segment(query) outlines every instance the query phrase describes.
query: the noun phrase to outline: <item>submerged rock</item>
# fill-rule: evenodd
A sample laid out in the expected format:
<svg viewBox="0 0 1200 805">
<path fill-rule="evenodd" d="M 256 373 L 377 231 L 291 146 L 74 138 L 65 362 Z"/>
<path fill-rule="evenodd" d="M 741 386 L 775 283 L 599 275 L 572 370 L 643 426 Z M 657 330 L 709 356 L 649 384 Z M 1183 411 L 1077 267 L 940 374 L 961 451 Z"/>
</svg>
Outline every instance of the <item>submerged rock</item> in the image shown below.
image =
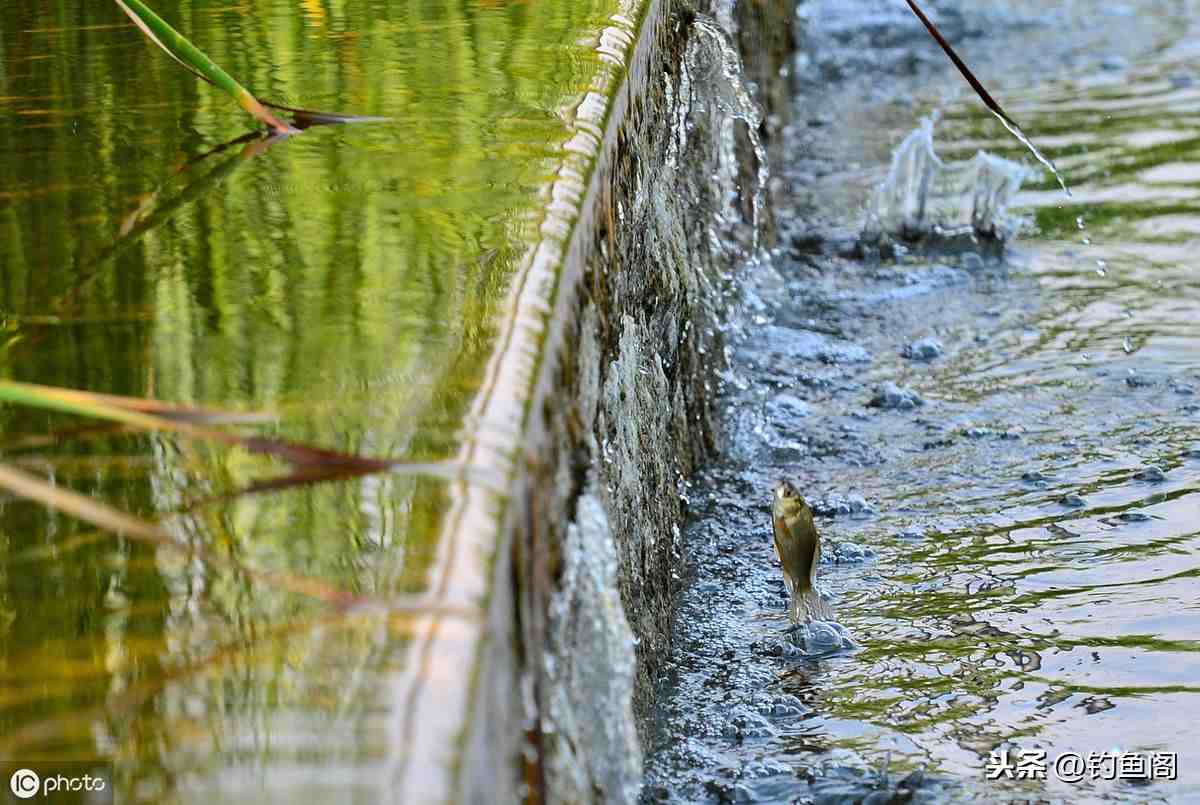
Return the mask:
<svg viewBox="0 0 1200 805">
<path fill-rule="evenodd" d="M 922 803 L 947 801 L 938 790 L 943 785 L 929 778 L 923 769 L 917 769 L 898 780 L 886 772 L 865 771 L 842 766 L 827 769 L 813 780 L 811 785 L 814 796 L 811 801 L 820 805 L 900 805 L 904 803 Z"/>
<path fill-rule="evenodd" d="M 810 411 L 810 405 L 793 394 L 783 393 L 766 402 L 764 408 L 766 416 L 772 424 L 785 426 L 790 423 L 809 415 Z"/>
<path fill-rule="evenodd" d="M 1166 481 L 1166 475 L 1162 469 L 1153 465 L 1149 465 L 1136 473 L 1133 477 L 1138 480 L 1151 483 L 1160 483 Z"/>
<path fill-rule="evenodd" d="M 832 517 L 851 515 L 869 516 L 875 514 L 876 510 L 860 495 L 843 495 L 835 494 L 813 500 L 810 505 L 813 513 L 819 516 Z"/>
<path fill-rule="evenodd" d="M 834 621 L 813 620 L 794 627 L 791 631 L 791 641 L 803 651 L 803 656 L 810 657 L 824 656 L 857 648 L 858 645 L 845 627 Z"/>
<path fill-rule="evenodd" d="M 887 382 L 880 386 L 867 406 L 890 410 L 911 410 L 924 405 L 925 401 L 917 392 L 899 386 L 891 382 Z"/>
<path fill-rule="evenodd" d="M 1142 375 L 1132 373 L 1124 379 L 1124 383 L 1131 388 L 1144 388 L 1153 386 L 1155 384 L 1153 379 Z"/>
<path fill-rule="evenodd" d="M 777 325 L 770 325 L 760 329 L 749 341 L 738 349 L 742 359 L 755 364 L 796 369 L 798 364 L 813 361 L 832 365 L 868 363 L 873 359 L 869 351 L 857 344 L 809 330 Z"/>
<path fill-rule="evenodd" d="M 864 562 L 875 557 L 875 552 L 871 549 L 853 542 L 841 542 L 833 545 L 823 558 L 835 564 L 848 564 Z"/>
<path fill-rule="evenodd" d="M 910 360 L 928 362 L 940 357 L 944 352 L 944 345 L 936 339 L 928 338 L 916 341 L 906 345 L 902 351 L 902 356 Z"/>
</svg>

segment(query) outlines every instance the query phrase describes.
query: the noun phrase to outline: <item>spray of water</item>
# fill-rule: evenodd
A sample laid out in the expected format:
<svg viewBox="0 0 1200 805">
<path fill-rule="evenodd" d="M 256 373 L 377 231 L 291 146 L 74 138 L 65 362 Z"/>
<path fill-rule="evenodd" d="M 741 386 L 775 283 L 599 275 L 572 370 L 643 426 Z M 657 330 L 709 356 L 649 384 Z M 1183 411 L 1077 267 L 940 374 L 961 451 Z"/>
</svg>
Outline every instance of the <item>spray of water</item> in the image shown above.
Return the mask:
<svg viewBox="0 0 1200 805">
<path fill-rule="evenodd" d="M 1020 127 L 999 105 L 954 50 L 933 23 L 924 13 L 914 0 L 906 0 L 907 4 L 989 110 L 1014 137 L 1031 152 L 1035 159 L 1052 173 L 1067 196 L 1071 196 L 1070 190 L 1054 163 L 1038 149 Z"/>
</svg>

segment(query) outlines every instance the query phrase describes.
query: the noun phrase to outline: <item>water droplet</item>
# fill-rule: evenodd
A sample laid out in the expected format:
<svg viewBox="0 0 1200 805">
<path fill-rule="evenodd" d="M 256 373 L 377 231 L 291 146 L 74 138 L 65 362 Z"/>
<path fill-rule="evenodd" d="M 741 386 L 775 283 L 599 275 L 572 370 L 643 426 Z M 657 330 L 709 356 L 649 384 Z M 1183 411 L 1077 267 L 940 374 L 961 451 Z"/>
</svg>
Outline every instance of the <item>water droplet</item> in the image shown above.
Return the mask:
<svg viewBox="0 0 1200 805">
<path fill-rule="evenodd" d="M 1132 339 L 1129 337 L 1125 337 L 1123 341 L 1123 349 L 1126 354 L 1129 354 L 1133 352 L 1135 348 Z"/>
<path fill-rule="evenodd" d="M 1084 217 L 1080 216 L 1076 216 L 1076 225 L 1079 230 L 1085 229 Z"/>
</svg>

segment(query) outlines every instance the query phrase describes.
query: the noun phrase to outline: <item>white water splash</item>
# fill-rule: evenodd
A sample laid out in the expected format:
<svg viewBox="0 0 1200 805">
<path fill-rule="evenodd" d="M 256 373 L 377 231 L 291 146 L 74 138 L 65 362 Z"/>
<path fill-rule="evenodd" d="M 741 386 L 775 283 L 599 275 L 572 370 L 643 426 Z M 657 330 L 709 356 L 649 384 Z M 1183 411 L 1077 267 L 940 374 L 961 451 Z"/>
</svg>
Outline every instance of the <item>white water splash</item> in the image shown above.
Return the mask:
<svg viewBox="0 0 1200 805">
<path fill-rule="evenodd" d="M 876 242 L 890 237 L 911 240 L 941 235 L 953 236 L 967 234 L 986 239 L 1008 240 L 1020 226 L 1022 220 L 1009 214 L 1008 209 L 1029 171 L 1022 165 L 982 151 L 970 161 L 946 164 L 934 152 L 934 118 L 926 118 L 901 143 L 894 152 L 887 179 L 877 188 L 869 207 L 863 234 L 865 240 Z"/>
</svg>

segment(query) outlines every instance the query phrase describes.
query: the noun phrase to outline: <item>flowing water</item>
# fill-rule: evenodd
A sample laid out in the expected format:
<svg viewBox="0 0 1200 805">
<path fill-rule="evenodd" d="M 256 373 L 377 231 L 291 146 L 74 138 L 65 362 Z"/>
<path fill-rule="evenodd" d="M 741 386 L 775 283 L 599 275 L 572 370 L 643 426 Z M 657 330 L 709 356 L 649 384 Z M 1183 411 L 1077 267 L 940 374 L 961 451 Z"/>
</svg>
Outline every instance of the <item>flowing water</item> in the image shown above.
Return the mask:
<svg viewBox="0 0 1200 805">
<path fill-rule="evenodd" d="M 775 188 L 786 242 L 770 263 L 750 270 L 726 394 L 726 455 L 686 491 L 693 515 L 683 537 L 689 568 L 647 761 L 645 801 L 848 802 L 1200 801 L 1200 414 L 1200 276 L 1194 255 L 1200 233 L 1200 46 L 1195 3 L 1067 4 L 1049 10 L 1030 4 L 939 3 L 936 18 L 1005 107 L 1065 173 L 1074 194 L 1069 199 L 968 93 L 946 102 L 952 68 L 930 57 L 912 22 L 876 4 L 816 2 L 800 6 L 810 37 L 800 76 L 808 81 Z M 980 148 L 1030 167 L 1014 209 L 1027 223 L 1010 247 L 935 238 L 894 252 L 865 247 L 859 237 L 872 188 L 887 176 L 891 151 L 930 111 L 941 111 L 932 142 L 943 163 L 964 166 Z M 784 638 L 787 598 L 771 544 L 769 489 L 779 477 L 790 478 L 813 503 L 827 548 L 821 581 L 860 648 L 814 659 Z M 1107 779 L 1105 770 L 1070 783 L 1054 773 L 1058 756 L 1108 752 L 1177 753 L 1177 780 Z M 1047 780 L 986 780 L 984 767 L 994 752 L 1045 751 Z"/>
</svg>

